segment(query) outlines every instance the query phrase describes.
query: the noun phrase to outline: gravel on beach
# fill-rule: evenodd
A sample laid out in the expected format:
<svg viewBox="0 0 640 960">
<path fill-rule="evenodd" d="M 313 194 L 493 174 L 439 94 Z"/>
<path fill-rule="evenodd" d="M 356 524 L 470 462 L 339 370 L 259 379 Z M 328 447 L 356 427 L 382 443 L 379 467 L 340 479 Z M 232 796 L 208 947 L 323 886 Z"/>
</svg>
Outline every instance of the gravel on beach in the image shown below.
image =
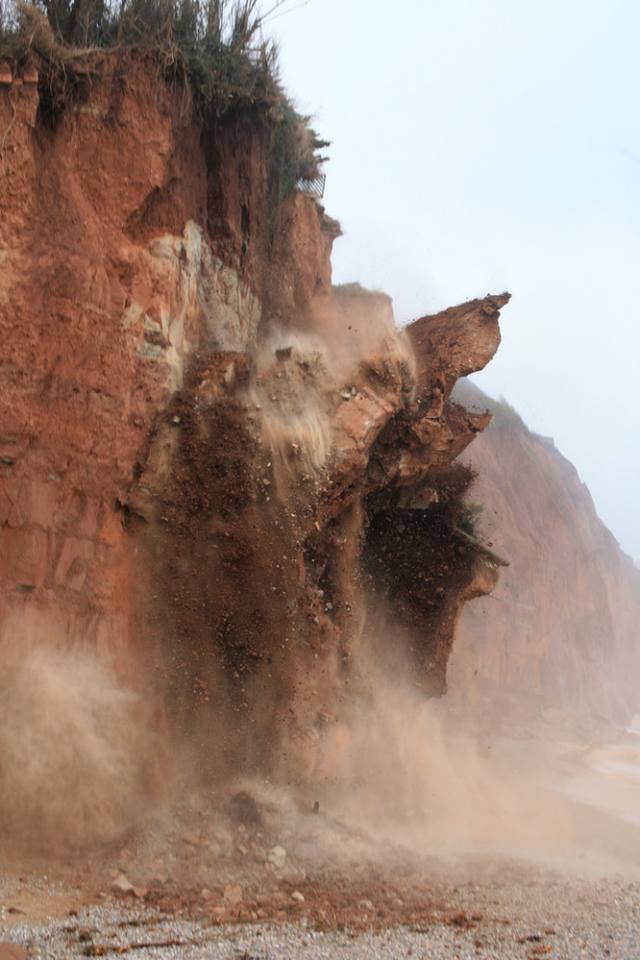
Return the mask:
<svg viewBox="0 0 640 960">
<path fill-rule="evenodd" d="M 585 879 L 523 865 L 496 865 L 478 882 L 455 883 L 446 890 L 446 910 L 432 920 L 397 927 L 390 921 L 384 929 L 314 929 L 306 917 L 283 923 L 272 922 L 219 925 L 215 921 L 183 919 L 122 898 L 72 911 L 71 915 L 38 922 L 26 922 L 17 914 L 8 915 L 6 906 L 0 907 L 0 941 L 21 945 L 34 960 L 99 956 L 163 960 L 334 960 L 341 958 L 393 960 L 410 956 L 419 960 L 498 958 L 524 960 L 606 958 L 613 960 L 638 960 L 640 956 L 640 883 L 621 879 Z M 376 906 L 363 901 L 362 911 Z M 0 944 L 0 960 L 6 959 Z"/>
</svg>

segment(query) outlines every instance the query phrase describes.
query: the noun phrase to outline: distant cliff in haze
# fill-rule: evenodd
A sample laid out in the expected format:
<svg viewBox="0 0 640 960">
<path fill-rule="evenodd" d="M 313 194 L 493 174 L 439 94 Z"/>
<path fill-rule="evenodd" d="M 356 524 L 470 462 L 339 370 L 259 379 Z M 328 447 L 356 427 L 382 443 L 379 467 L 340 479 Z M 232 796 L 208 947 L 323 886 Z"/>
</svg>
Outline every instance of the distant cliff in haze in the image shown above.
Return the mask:
<svg viewBox="0 0 640 960">
<path fill-rule="evenodd" d="M 480 474 L 471 492 L 471 500 L 483 506 L 478 525 L 483 537 L 510 561 L 493 594 L 465 607 L 449 667 L 449 686 L 454 696 L 463 695 L 466 702 L 491 712 L 508 706 L 517 713 L 545 713 L 551 708 L 583 717 L 597 717 L 624 723 L 640 708 L 640 572 L 598 516 L 592 497 L 573 466 L 558 450 L 551 439 L 534 434 L 510 405 L 490 399 L 466 380 L 456 388 L 457 400 L 470 408 L 491 409 L 494 421 L 463 456 Z"/>
</svg>

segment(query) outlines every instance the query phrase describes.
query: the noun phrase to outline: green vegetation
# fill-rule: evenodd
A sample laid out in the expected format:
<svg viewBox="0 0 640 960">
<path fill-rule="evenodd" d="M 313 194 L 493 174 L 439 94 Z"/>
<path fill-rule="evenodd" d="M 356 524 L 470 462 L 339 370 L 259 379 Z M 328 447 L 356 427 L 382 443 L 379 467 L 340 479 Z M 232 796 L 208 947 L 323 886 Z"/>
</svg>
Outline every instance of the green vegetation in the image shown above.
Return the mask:
<svg viewBox="0 0 640 960">
<path fill-rule="evenodd" d="M 95 49 L 118 49 L 133 48 L 157 51 L 169 63 L 182 66 L 208 99 L 243 97 L 250 99 L 278 95 L 279 90 L 275 73 L 275 51 L 273 45 L 260 40 L 262 18 L 257 11 L 257 0 L 208 0 L 204 4 L 197 0 L 104 0 L 37 0 L 33 3 L 25 3 L 20 0 L 0 0 L 0 52 L 14 59 L 32 51 L 51 61 L 57 57 L 67 60 Z"/>
<path fill-rule="evenodd" d="M 43 76 L 41 86 L 59 112 L 79 86 L 77 65 L 99 50 L 140 51 L 154 57 L 168 80 L 187 83 L 194 93 L 197 106 L 205 117 L 220 117 L 234 109 L 256 109 L 273 132 L 271 153 L 272 199 L 276 204 L 296 187 L 297 180 L 315 176 L 323 159 L 316 151 L 328 145 L 311 128 L 308 117 L 300 115 L 285 94 L 278 77 L 276 45 L 262 37 L 262 28 L 276 9 L 285 8 L 288 0 L 275 0 L 265 14 L 259 11 L 260 0 L 39 0 L 28 4 L 18 0 L 0 0 L 0 57 L 18 64 L 35 58 Z"/>
<path fill-rule="evenodd" d="M 317 151 L 329 145 L 329 141 L 320 139 L 310 125 L 310 117 L 298 114 L 290 100 L 284 96 L 278 101 L 270 160 L 271 202 L 272 209 L 277 209 L 281 201 L 294 190 L 299 179 L 312 179 L 318 174 L 320 165 L 326 157 L 318 156 Z"/>
</svg>

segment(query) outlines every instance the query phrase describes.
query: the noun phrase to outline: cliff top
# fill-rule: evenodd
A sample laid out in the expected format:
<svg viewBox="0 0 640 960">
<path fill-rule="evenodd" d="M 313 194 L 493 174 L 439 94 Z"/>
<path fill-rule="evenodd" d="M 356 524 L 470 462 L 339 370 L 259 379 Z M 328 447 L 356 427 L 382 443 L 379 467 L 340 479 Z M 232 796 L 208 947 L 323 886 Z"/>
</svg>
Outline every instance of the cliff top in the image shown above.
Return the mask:
<svg viewBox="0 0 640 960">
<path fill-rule="evenodd" d="M 272 131 L 272 175 L 277 187 L 276 204 L 294 190 L 299 180 L 316 177 L 324 158 L 317 152 L 328 145 L 310 126 L 310 118 L 299 114 L 280 83 L 275 43 L 264 39 L 262 31 L 266 18 L 287 1 L 277 0 L 265 16 L 259 11 L 259 0 L 210 0 L 205 6 L 194 0 L 137 0 L 118 5 L 97 0 L 44 0 L 32 4 L 13 0 L 0 0 L 0 84 L 9 85 L 15 78 L 35 81 L 50 103 L 53 120 L 69 102 L 88 86 L 106 54 L 122 58 L 122 72 L 125 77 L 127 56 L 140 55 L 154 59 L 163 80 L 177 87 L 186 86 L 192 91 L 194 104 L 203 118 L 244 110 L 255 112 Z"/>
</svg>

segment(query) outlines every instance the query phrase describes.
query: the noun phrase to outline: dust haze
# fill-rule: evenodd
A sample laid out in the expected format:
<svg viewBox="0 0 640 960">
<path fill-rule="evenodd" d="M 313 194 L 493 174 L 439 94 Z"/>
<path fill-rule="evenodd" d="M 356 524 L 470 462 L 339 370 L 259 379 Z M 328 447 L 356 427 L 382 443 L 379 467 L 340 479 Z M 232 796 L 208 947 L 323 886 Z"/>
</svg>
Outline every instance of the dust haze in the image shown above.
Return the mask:
<svg viewBox="0 0 640 960">
<path fill-rule="evenodd" d="M 336 840 L 347 836 L 370 857 L 456 856 L 484 851 L 582 867 L 586 851 L 599 862 L 610 855 L 629 867 L 619 821 L 604 813 L 595 832 L 583 799 L 565 788 L 572 771 L 589 767 L 582 762 L 590 745 L 547 729 L 542 746 L 531 747 L 540 730 L 511 739 L 505 730 L 477 733 L 473 715 L 452 708 L 446 697 L 439 701 L 427 699 L 406 665 L 413 637 L 394 624 L 384 597 L 372 597 L 361 583 L 358 562 L 360 533 L 357 524 L 346 554 L 350 561 L 340 572 L 351 599 L 351 629 L 354 635 L 353 681 L 342 699 L 340 717 L 324 716 L 322 731 L 291 752 L 299 761 L 297 776 L 265 778 L 261 772 L 203 780 L 198 770 L 233 770 L 233 763 L 215 763 L 215 755 L 236 742 L 235 717 L 212 695 L 190 743 L 188 729 L 179 729 L 167 691 L 172 689 L 171 656 L 163 660 L 165 702 L 148 688 L 133 689 L 106 658 L 87 648 L 68 647 L 61 636 L 5 635 L 0 675 L 0 822 L 4 844 L 41 855 L 77 852 L 117 840 L 153 821 L 169 823 L 176 795 L 215 796 L 221 804 L 244 789 L 259 803 L 272 804 L 289 823 L 291 849 L 302 843 L 312 803 L 317 803 L 314 857 L 336 856 Z M 369 314 L 346 291 L 331 310 L 325 305 L 305 333 L 275 328 L 255 352 L 256 379 L 246 389 L 247 405 L 257 420 L 275 483 L 267 495 L 293 515 L 298 508 L 296 482 L 302 476 L 321 486 L 330 459 L 342 453 L 334 449 L 331 422 L 335 394 L 350 390 L 351 373 L 374 358 L 394 357 L 412 367 L 413 359 L 404 334 L 394 328 L 387 301 L 383 297 Z M 588 757 L 602 767 L 611 755 L 602 750 Z M 259 682 L 249 687 L 251 697 L 262 696 Z M 190 763 L 176 763 L 177 744 Z M 226 679 L 218 667 L 217 683 L 223 688 Z M 609 850 L 607 827 L 611 822 L 613 839 Z M 629 761 L 628 750 L 617 759 Z"/>
<path fill-rule="evenodd" d="M 109 666 L 88 649 L 68 648 L 47 638 L 34 638 L 31 642 L 4 640 L 0 681 L 0 836 L 6 848 L 57 856 L 111 841 L 143 822 L 148 806 L 161 796 L 161 775 L 169 761 L 166 745 L 152 715 L 152 706 L 138 693 L 126 687 Z"/>
</svg>

